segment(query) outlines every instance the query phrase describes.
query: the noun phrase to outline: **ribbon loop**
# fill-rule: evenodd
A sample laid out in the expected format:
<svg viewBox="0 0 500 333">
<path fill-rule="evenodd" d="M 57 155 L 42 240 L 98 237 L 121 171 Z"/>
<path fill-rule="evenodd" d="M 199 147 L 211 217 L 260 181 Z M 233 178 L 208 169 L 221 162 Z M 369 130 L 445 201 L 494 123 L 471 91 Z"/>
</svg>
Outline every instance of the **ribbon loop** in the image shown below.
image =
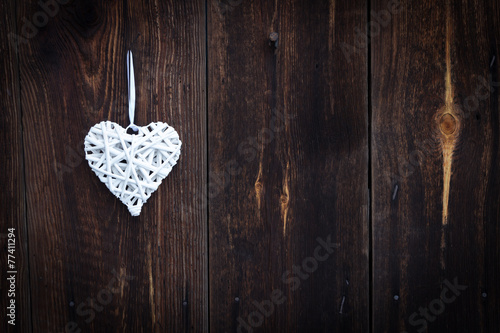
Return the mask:
<svg viewBox="0 0 500 333">
<path fill-rule="evenodd" d="M 137 131 L 137 128 L 134 123 L 135 111 L 135 103 L 136 99 L 135 84 L 134 71 L 132 51 L 130 49 L 127 53 L 127 70 L 128 92 L 128 100 L 129 112 L 130 126 L 132 130 Z"/>
</svg>

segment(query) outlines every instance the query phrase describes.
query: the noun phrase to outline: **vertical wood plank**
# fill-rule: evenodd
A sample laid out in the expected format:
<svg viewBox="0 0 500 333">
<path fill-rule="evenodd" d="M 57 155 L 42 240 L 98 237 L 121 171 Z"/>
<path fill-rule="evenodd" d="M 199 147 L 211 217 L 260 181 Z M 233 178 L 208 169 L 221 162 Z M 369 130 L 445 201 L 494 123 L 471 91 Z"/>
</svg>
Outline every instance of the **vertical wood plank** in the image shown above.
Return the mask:
<svg viewBox="0 0 500 333">
<path fill-rule="evenodd" d="M 26 224 L 26 217 L 22 131 L 22 116 L 20 104 L 19 73 L 17 48 L 19 40 L 16 22 L 16 7 L 14 2 L 4 2 L 0 3 L 0 14 L 3 23 L 0 27 L 0 71 L 2 78 L 0 82 L 0 145 L 0 187 L 0 201 L 2 205 L 0 221 L 0 267 L 1 271 L 0 294 L 0 327 L 2 332 L 31 332 L 31 319 L 29 273 L 28 248 Z M 9 228 L 14 228 L 13 233 L 9 232 Z M 7 273 L 11 271 L 17 273 Z"/>
<path fill-rule="evenodd" d="M 107 2 L 73 0 L 59 4 L 57 9 L 20 50 L 23 119 L 26 162 L 27 199 L 31 257 L 33 312 L 33 326 L 43 332 L 82 332 L 205 331 L 208 321 L 207 314 L 206 212 L 185 213 L 183 207 L 202 186 L 206 176 L 205 109 L 205 6 L 203 1 Z M 125 54 L 130 47 L 135 57 L 137 94 L 136 124 L 145 125 L 152 121 L 165 121 L 177 129 L 183 142 L 183 150 L 178 164 L 144 207 L 140 218 L 132 218 L 126 209 L 93 174 L 83 157 L 83 140 L 88 129 L 99 121 L 108 119 L 128 126 Z M 30 18 L 42 10 L 35 2 L 23 1 L 19 3 L 20 17 Z"/>
<path fill-rule="evenodd" d="M 494 1 L 465 0 L 456 2 L 444 1 L 401 1 L 400 10 L 384 19 L 384 25 L 372 42 L 373 157 L 373 250 L 374 266 L 373 289 L 374 332 L 498 332 L 500 328 L 499 310 L 500 247 L 497 240 L 500 236 L 500 186 L 498 86 L 489 84 L 489 77 L 498 82 L 499 4 Z M 390 1 L 374 0 L 371 8 L 379 15 L 390 8 Z"/>
<path fill-rule="evenodd" d="M 356 29 L 365 30 L 367 9 L 365 1 L 298 1 L 277 2 L 244 1 L 209 1 L 208 39 L 209 51 L 209 183 L 206 195 L 209 203 L 209 241 L 210 327 L 213 332 L 334 332 L 362 332 L 368 330 L 368 218 L 367 49 L 346 57 L 340 45 L 353 43 Z M 278 43 L 267 40 L 271 32 L 278 32 Z M 326 251 L 321 244 L 328 241 L 332 243 Z"/>
</svg>

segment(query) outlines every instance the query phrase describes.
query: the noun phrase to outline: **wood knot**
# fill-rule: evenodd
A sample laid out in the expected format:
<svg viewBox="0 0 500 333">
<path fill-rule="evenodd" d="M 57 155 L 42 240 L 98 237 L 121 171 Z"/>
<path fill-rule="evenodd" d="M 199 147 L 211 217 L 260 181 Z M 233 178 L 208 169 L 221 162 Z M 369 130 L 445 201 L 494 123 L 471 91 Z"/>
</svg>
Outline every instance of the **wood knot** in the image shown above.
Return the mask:
<svg viewBox="0 0 500 333">
<path fill-rule="evenodd" d="M 454 115 L 450 114 L 451 113 L 446 113 L 441 116 L 439 122 L 440 129 L 442 133 L 446 135 L 450 135 L 454 134 L 457 128 L 457 120 Z"/>
<path fill-rule="evenodd" d="M 287 195 L 283 194 L 283 196 L 282 194 L 280 198 L 280 202 L 282 206 L 282 207 L 286 207 L 288 206 L 288 202 L 289 200 Z"/>
</svg>

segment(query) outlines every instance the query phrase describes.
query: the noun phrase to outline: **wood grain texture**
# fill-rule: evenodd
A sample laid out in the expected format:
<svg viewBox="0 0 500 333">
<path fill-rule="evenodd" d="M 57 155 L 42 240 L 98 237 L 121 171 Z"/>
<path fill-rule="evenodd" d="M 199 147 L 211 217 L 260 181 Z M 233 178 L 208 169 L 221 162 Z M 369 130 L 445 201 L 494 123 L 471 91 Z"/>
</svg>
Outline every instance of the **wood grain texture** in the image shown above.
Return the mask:
<svg viewBox="0 0 500 333">
<path fill-rule="evenodd" d="M 499 223 L 500 219 L 499 104 L 498 88 L 489 84 L 489 77 L 498 82 L 498 52 L 500 7 L 496 1 L 402 1 L 401 10 L 390 17 L 378 36 L 372 38 L 372 86 L 373 116 L 372 120 L 373 202 L 373 332 L 496 332 L 500 330 L 498 281 L 500 277 Z M 379 13 L 389 7 L 389 1 L 373 0 L 372 10 Z M 454 293 L 448 282 L 463 286 Z"/>
<path fill-rule="evenodd" d="M 184 207 L 196 192 L 200 192 L 206 176 L 205 5 L 203 1 L 144 1 L 136 2 L 75 0 L 60 6 L 56 13 L 20 50 L 21 86 L 25 148 L 33 315 L 33 326 L 37 332 L 127 332 L 154 332 L 205 331 L 208 321 L 207 314 L 206 211 L 188 212 Z M 91 171 L 83 157 L 83 139 L 89 128 L 97 122 L 108 119 L 126 126 L 128 122 L 125 64 L 126 49 L 134 51 L 137 91 L 136 124 L 145 125 L 153 121 L 165 121 L 177 129 L 183 142 L 182 153 L 178 164 L 145 206 L 140 218 L 132 218 L 125 207 L 107 189 Z M 21 1 L 18 5 L 18 18 L 31 17 L 41 10 L 35 2 Z"/>
<path fill-rule="evenodd" d="M 367 4 L 363 1 L 277 1 L 244 1 L 228 2 L 209 1 L 208 11 L 209 117 L 209 225 L 210 327 L 212 332 L 247 332 L 251 330 L 269 332 L 362 332 L 368 330 L 368 214 L 367 65 L 366 49 L 353 55 L 349 63 L 339 46 L 354 39 L 355 28 L 365 29 Z M 314 259 L 319 237 L 338 244 L 322 261 Z M 277 44 L 268 40 L 271 31 L 279 34 Z"/>
<path fill-rule="evenodd" d="M 1 209 L 0 214 L 0 267 L 1 271 L 0 292 L 0 331 L 5 332 L 31 332 L 31 319 L 29 273 L 28 249 L 26 219 L 25 193 L 23 159 L 22 124 L 22 114 L 20 103 L 19 69 L 17 56 L 17 47 L 16 10 L 14 2 L 1 2 L 0 11 L 4 23 L 0 26 L 0 71 L 1 75 L 0 86 L 0 182 L 1 189 L 0 194 Z M 15 252 L 8 252 L 9 246 L 9 228 L 14 228 Z M 11 305 L 11 300 L 15 300 L 15 318 L 6 316 L 12 311 L 6 308 Z M 13 255 L 14 269 L 9 269 L 8 254 Z M 15 288 L 11 289 L 11 283 L 6 279 L 11 277 L 15 276 Z M 7 322 L 14 319 L 15 327 Z M 7 271 L 17 271 L 16 274 L 8 274 Z"/>
<path fill-rule="evenodd" d="M 17 305 L 16 327 L 9 326 L 3 310 L 0 315 L 2 332 L 500 332 L 500 156 L 499 76 L 500 5 L 494 0 L 399 0 L 345 1 L 295 0 L 285 1 L 243 0 L 33 1 L 1 2 L 0 51 L 0 155 L 1 214 L 0 225 L 0 307 L 7 308 L 7 227 L 16 227 Z M 136 124 L 165 121 L 179 131 L 183 145 L 180 161 L 135 219 L 101 182 L 84 162 L 83 139 L 91 125 L 106 119 L 128 126 L 125 55 L 128 48 L 134 52 L 137 91 Z"/>
</svg>

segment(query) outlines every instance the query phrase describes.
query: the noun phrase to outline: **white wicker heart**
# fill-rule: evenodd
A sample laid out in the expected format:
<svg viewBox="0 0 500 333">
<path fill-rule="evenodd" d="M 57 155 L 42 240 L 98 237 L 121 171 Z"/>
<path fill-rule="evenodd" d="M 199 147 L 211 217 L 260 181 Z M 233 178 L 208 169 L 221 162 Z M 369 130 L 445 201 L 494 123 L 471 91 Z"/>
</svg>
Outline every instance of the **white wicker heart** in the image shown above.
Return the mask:
<svg viewBox="0 0 500 333">
<path fill-rule="evenodd" d="M 85 139 L 85 152 L 89 165 L 95 173 L 114 195 L 118 197 L 128 208 L 132 216 L 139 216 L 142 206 L 170 172 L 180 156 L 181 143 L 178 133 L 166 123 L 156 122 L 144 127 L 138 127 L 138 134 L 127 134 L 127 130 L 114 122 L 104 121 L 91 128 Z"/>
</svg>

